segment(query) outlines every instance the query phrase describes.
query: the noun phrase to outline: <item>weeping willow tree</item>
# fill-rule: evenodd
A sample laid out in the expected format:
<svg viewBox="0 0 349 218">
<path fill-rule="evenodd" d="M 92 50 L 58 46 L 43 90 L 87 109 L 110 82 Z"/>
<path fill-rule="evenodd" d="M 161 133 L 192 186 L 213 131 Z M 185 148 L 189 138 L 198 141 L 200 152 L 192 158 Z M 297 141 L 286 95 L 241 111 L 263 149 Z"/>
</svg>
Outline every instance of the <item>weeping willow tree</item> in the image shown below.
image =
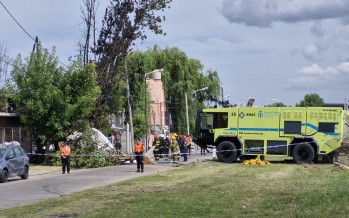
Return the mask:
<svg viewBox="0 0 349 218">
<path fill-rule="evenodd" d="M 204 71 L 204 65 L 198 60 L 189 58 L 184 52 L 177 48 L 172 48 L 160 49 L 157 45 L 153 48 L 145 52 L 136 51 L 129 55 L 127 63 L 132 74 L 130 81 L 130 86 L 135 117 L 134 121 L 135 130 L 139 135 L 144 135 L 146 126 L 146 121 L 144 118 L 144 96 L 145 92 L 144 81 L 144 74 L 160 68 L 164 69 L 162 76 L 165 94 L 165 98 L 172 120 L 172 131 L 183 133 L 187 133 L 186 120 L 186 109 L 185 94 L 187 93 L 188 99 L 188 103 L 190 130 L 194 130 L 196 110 L 204 107 L 204 103 L 211 95 L 218 98 L 220 90 L 220 80 L 217 71 L 211 70 Z M 208 87 L 206 91 L 198 92 L 194 99 L 192 97 L 192 92 L 204 87 Z M 150 105 L 149 100 L 147 103 L 149 111 Z"/>
</svg>

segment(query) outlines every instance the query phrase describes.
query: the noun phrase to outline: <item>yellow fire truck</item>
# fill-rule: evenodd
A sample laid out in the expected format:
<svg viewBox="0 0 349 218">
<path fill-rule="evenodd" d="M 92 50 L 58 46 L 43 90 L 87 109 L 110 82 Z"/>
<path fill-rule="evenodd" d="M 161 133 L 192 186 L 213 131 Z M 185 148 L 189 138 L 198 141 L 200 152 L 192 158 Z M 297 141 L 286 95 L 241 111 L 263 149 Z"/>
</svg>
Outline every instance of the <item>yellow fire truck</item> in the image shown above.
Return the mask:
<svg viewBox="0 0 349 218">
<path fill-rule="evenodd" d="M 223 162 L 233 162 L 239 159 L 248 159 L 255 158 L 258 154 L 263 158 L 270 155 L 276 156 L 292 157 L 296 163 L 311 163 L 326 157 L 332 157 L 342 146 L 347 145 L 349 133 L 348 120 L 349 112 L 343 107 L 246 107 L 210 108 L 197 111 L 196 127 L 194 138 L 196 143 L 201 147 L 216 146 L 218 159 Z"/>
</svg>

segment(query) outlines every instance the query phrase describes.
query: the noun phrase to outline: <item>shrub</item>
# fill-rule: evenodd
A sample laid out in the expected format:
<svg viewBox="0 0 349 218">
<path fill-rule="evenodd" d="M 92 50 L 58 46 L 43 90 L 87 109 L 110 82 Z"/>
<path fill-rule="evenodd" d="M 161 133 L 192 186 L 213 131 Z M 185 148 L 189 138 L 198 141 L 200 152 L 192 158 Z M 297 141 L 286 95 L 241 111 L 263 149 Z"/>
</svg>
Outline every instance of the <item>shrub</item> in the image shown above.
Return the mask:
<svg viewBox="0 0 349 218">
<path fill-rule="evenodd" d="M 115 152 L 104 152 L 97 149 L 97 148 L 91 151 L 91 148 L 80 148 L 82 149 L 77 149 L 71 152 L 71 156 L 70 163 L 71 168 L 79 169 L 84 168 L 95 168 L 108 166 L 115 165 L 119 163 L 118 158 L 117 156 L 113 156 Z M 58 150 L 53 156 L 51 161 L 52 165 L 59 166 L 61 165 L 61 160 L 60 153 Z"/>
</svg>

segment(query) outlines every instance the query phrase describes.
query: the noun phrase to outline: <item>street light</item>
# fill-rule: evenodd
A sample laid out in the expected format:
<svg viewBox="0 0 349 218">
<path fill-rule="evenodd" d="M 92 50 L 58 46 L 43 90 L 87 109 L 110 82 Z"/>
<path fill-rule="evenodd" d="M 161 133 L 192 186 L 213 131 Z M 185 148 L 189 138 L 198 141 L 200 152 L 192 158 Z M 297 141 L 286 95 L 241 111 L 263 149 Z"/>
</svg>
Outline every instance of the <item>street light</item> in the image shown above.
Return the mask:
<svg viewBox="0 0 349 218">
<path fill-rule="evenodd" d="M 187 92 L 185 92 L 185 98 L 186 108 L 186 112 L 187 128 L 187 135 L 189 135 L 190 134 L 189 123 L 188 105 Z M 208 88 L 209 87 L 205 87 L 197 90 L 194 90 L 192 93 L 192 100 L 195 96 L 196 92 L 203 91 L 207 90 Z"/>
<path fill-rule="evenodd" d="M 203 91 L 207 90 L 208 88 L 209 87 L 205 87 L 197 90 L 192 91 L 192 98 L 193 100 L 196 96 L 196 92 Z"/>
<path fill-rule="evenodd" d="M 222 104 L 224 101 L 224 96 L 223 91 L 223 87 L 221 87 L 221 92 L 222 100 Z"/>
<path fill-rule="evenodd" d="M 148 74 L 159 73 L 161 74 L 164 70 L 162 69 L 156 69 L 152 71 L 144 74 L 144 86 L 145 90 L 144 99 L 144 114 L 146 126 L 146 137 L 145 141 L 147 142 L 145 142 L 146 152 L 148 149 L 148 127 L 147 110 L 147 93 L 146 78 Z"/>
</svg>

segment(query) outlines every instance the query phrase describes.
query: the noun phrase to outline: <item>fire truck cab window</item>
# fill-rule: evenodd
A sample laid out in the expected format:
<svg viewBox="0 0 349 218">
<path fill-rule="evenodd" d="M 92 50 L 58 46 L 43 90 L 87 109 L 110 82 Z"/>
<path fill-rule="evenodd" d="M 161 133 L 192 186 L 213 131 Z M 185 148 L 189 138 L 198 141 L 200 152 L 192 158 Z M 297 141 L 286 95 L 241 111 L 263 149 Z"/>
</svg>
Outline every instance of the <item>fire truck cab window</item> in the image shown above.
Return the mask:
<svg viewBox="0 0 349 218">
<path fill-rule="evenodd" d="M 201 113 L 201 126 L 200 124 L 201 129 L 205 129 L 220 128 L 227 128 L 228 126 L 228 113 L 224 112 L 219 112 L 217 113 Z"/>
</svg>

